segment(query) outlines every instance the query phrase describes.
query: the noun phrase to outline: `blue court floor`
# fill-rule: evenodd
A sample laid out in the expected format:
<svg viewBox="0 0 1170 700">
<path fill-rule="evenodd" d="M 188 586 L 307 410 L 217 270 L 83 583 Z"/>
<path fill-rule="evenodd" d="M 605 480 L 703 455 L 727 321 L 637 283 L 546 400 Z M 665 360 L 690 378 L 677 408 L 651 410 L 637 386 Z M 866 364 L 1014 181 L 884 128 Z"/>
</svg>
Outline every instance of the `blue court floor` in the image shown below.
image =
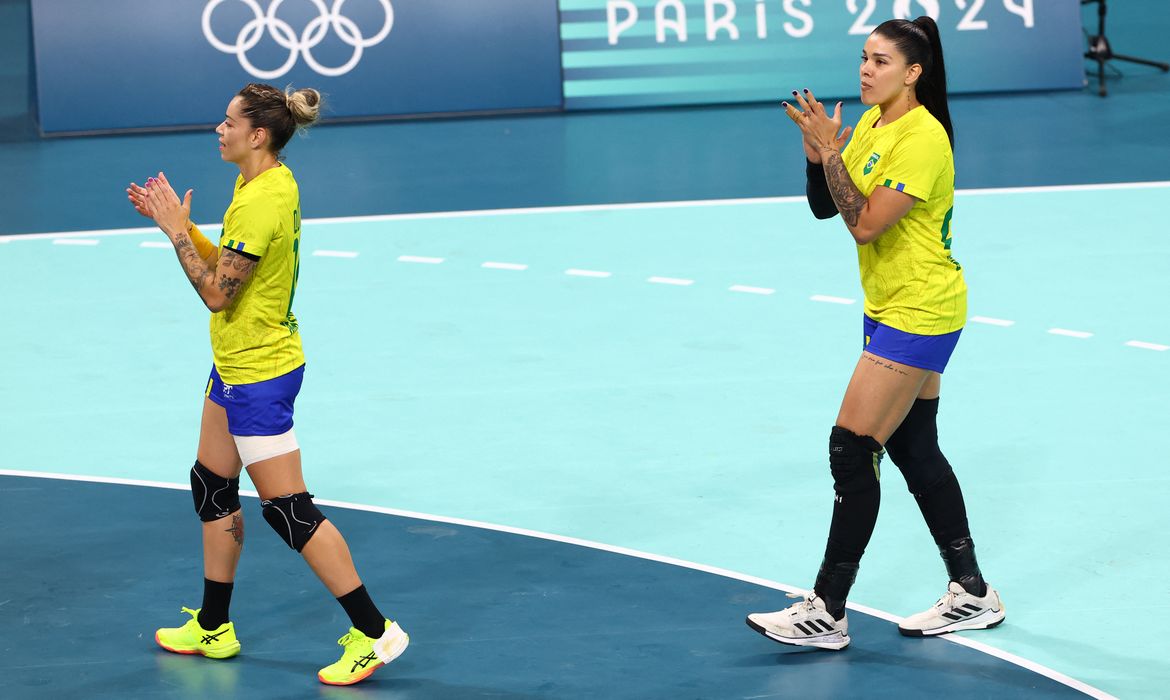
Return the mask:
<svg viewBox="0 0 1170 700">
<path fill-rule="evenodd" d="M 745 609 L 768 607 L 784 599 L 779 591 L 717 575 L 595 549 L 486 529 L 333 507 L 325 511 L 361 556 L 366 583 L 413 637 L 407 654 L 357 687 L 323 689 L 315 678 L 316 668 L 333 661 L 340 648 L 332 643 L 349 623 L 312 576 L 277 539 L 258 533 L 248 541 L 233 606 L 242 654 L 225 662 L 171 654 L 154 647 L 153 632 L 156 621 L 181 621 L 176 602 L 193 596 L 199 539 L 187 516 L 189 494 L 173 490 L 36 478 L 0 477 L 0 491 L 14 521 L 34 522 L 41 512 L 69 512 L 79 503 L 99 503 L 132 517 L 106 518 L 80 530 L 54 529 L 21 563 L 0 573 L 2 589 L 32 592 L 2 605 L 10 620 L 37 620 L 40 631 L 7 636 L 1 645 L 6 698 L 74 697 L 245 698 L 468 698 L 839 697 L 865 687 L 867 697 L 942 697 L 1056 698 L 1081 696 L 1066 686 L 980 652 L 943 641 L 902 639 L 889 622 L 854 613 L 849 621 L 858 641 L 844 654 L 781 648 L 736 624 Z M 260 513 L 256 498 L 243 499 L 246 520 Z"/>
</svg>

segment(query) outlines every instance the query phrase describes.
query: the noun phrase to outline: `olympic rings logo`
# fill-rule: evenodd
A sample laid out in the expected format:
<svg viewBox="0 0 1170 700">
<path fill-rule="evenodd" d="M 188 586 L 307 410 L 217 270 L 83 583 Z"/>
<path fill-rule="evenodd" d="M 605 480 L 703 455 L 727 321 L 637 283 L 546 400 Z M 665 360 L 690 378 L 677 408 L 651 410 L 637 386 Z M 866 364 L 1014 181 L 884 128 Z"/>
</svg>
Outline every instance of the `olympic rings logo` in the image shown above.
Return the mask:
<svg viewBox="0 0 1170 700">
<path fill-rule="evenodd" d="M 319 74 L 330 77 L 342 76 L 352 70 L 361 59 L 364 50 L 383 41 L 393 28 L 394 14 L 390 0 L 379 0 L 385 12 L 384 24 L 378 33 L 366 40 L 354 21 L 342 15 L 341 10 L 345 0 L 334 0 L 332 8 L 327 8 L 324 0 L 310 0 L 319 12 L 319 16 L 311 20 L 298 37 L 291 25 L 276 16 L 277 10 L 285 0 L 273 0 L 265 13 L 256 0 L 239 0 L 254 13 L 254 18 L 243 25 L 234 44 L 225 43 L 216 37 L 211 27 L 211 19 L 214 9 L 227 0 L 210 0 L 203 11 L 202 20 L 203 33 L 210 44 L 219 51 L 237 56 L 242 67 L 258 79 L 271 80 L 284 76 L 296 63 L 299 56 L 303 55 L 306 63 Z M 323 66 L 313 57 L 312 50 L 322 42 L 331 28 L 345 44 L 353 47 L 353 54 L 346 63 L 338 67 Z M 261 41 L 265 31 L 280 47 L 289 50 L 289 58 L 276 70 L 259 69 L 249 60 L 247 53 Z"/>
</svg>

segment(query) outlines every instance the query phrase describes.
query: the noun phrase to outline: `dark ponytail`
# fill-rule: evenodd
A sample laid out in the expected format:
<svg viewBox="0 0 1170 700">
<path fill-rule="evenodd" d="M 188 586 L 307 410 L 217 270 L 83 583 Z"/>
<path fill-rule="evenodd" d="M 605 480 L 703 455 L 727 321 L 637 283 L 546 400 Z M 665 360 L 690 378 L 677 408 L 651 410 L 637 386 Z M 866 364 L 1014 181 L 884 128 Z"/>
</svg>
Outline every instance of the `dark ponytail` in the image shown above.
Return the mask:
<svg viewBox="0 0 1170 700">
<path fill-rule="evenodd" d="M 954 136 L 947 100 L 946 72 L 939 30 L 934 20 L 928 16 L 922 16 L 911 22 L 907 20 L 889 20 L 878 26 L 873 32 L 892 41 L 910 64 L 919 63 L 922 67 L 922 73 L 915 87 L 917 100 L 943 125 L 953 148 Z"/>
</svg>

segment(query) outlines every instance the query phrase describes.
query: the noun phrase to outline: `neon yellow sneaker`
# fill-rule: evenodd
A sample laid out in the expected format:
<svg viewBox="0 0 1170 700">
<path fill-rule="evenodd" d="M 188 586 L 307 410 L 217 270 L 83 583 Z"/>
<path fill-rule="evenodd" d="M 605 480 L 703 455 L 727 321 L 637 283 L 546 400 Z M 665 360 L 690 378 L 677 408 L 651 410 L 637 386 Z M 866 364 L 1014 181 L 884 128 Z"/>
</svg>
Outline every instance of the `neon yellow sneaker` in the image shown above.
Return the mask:
<svg viewBox="0 0 1170 700">
<path fill-rule="evenodd" d="M 230 621 L 213 630 L 203 630 L 198 621 L 199 610 L 183 607 L 181 611 L 190 614 L 192 618 L 179 628 L 161 628 L 156 631 L 155 640 L 163 648 L 174 653 L 187 654 L 200 654 L 206 657 L 220 659 L 232 657 L 240 651 L 240 644 L 235 634 L 233 625 Z"/>
<path fill-rule="evenodd" d="M 409 644 L 409 636 L 394 621 L 386 620 L 384 634 L 375 641 L 353 627 L 337 642 L 345 649 L 339 661 L 319 670 L 318 677 L 321 682 L 330 685 L 350 685 L 365 679 L 378 668 L 391 662 L 403 653 Z"/>
</svg>

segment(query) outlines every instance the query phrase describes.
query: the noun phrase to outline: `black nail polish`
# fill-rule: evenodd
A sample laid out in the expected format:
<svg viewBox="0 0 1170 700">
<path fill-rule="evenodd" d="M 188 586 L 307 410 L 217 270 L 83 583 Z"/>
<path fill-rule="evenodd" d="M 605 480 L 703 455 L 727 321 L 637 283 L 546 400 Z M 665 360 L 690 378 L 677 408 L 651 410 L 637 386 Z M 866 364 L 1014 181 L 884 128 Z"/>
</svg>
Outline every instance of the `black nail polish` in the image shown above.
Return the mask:
<svg viewBox="0 0 1170 700">
<path fill-rule="evenodd" d="M 798 91 L 795 90 L 791 93 L 795 96 L 798 96 Z"/>
</svg>

